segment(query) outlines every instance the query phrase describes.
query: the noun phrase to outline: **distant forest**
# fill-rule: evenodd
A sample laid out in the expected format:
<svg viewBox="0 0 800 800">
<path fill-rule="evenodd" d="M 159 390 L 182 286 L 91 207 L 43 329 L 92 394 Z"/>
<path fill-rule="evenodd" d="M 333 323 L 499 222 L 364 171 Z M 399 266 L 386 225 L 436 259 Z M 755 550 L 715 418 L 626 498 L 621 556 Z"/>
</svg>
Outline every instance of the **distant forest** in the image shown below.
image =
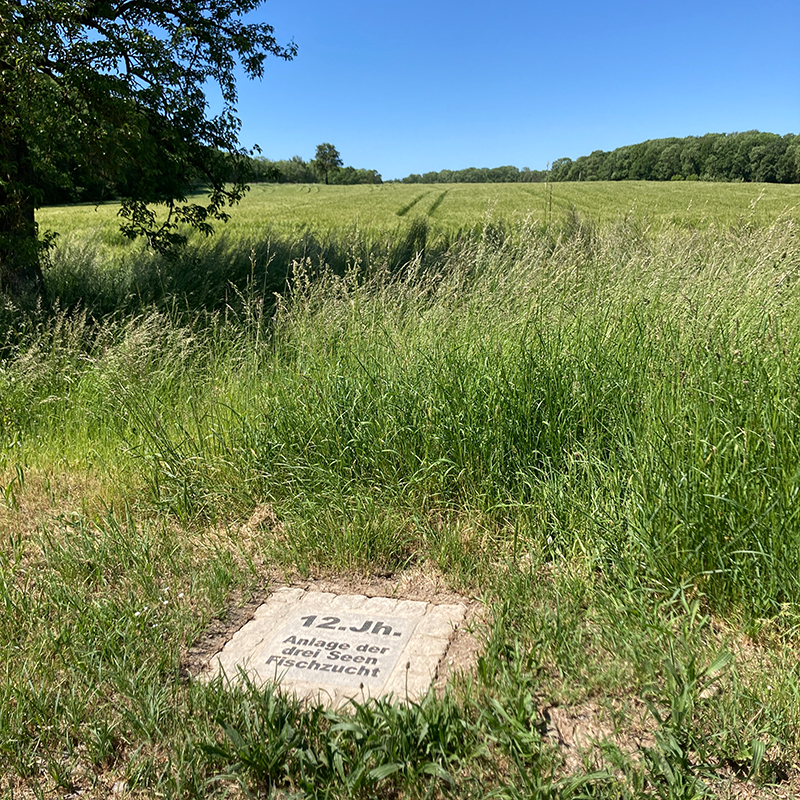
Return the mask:
<svg viewBox="0 0 800 800">
<path fill-rule="evenodd" d="M 251 175 L 248 179 L 253 182 L 276 183 L 314 183 L 325 182 L 314 160 L 306 161 L 297 155 L 288 160 L 278 160 L 274 161 L 263 157 L 258 157 L 251 159 Z M 329 172 L 329 183 L 333 185 L 374 184 L 382 184 L 382 177 L 376 170 L 356 168 L 349 166 L 341 166 Z"/>
<path fill-rule="evenodd" d="M 574 160 L 563 158 L 556 160 L 548 172 L 513 167 L 481 168 L 413 174 L 401 179 L 402 183 L 465 183 L 625 180 L 649 180 L 654 181 L 689 180 L 742 182 L 800 183 L 800 137 L 794 134 L 780 135 L 755 131 L 742 133 L 710 134 L 698 137 L 655 139 L 605 152 L 600 150 Z"/>
<path fill-rule="evenodd" d="M 509 166 L 447 170 L 410 175 L 396 182 L 418 184 L 445 183 L 526 183 L 553 181 L 688 180 L 741 182 L 800 183 L 800 136 L 793 134 L 783 135 L 750 131 L 741 133 L 712 134 L 696 137 L 655 139 L 605 152 L 600 150 L 574 160 L 561 158 L 552 163 L 550 170 L 534 170 Z M 111 183 L 90 175 L 84 164 L 63 164 L 61 172 L 69 179 L 51 183 L 44 174 L 39 188 L 40 202 L 45 205 L 75 202 L 93 202 L 116 199 L 109 188 Z M 251 183 L 324 183 L 324 174 L 315 160 L 295 156 L 287 160 L 272 160 L 262 157 L 246 159 L 244 179 Z M 329 184 L 382 184 L 382 177 L 376 170 L 339 166 L 328 171 Z M 202 188 L 202 179 L 189 177 L 187 191 Z"/>
<path fill-rule="evenodd" d="M 443 170 L 439 172 L 427 172 L 423 174 L 411 174 L 397 182 L 410 184 L 421 183 L 484 183 L 545 182 L 548 178 L 547 171 L 530 170 L 527 166 L 520 170 L 513 166 L 502 166 L 493 168 L 478 168 L 472 167 L 460 170 Z"/>
<path fill-rule="evenodd" d="M 794 134 L 780 135 L 755 131 L 742 133 L 712 134 L 696 137 L 657 139 L 619 148 L 609 152 L 597 151 L 577 159 L 561 158 L 551 165 L 550 179 L 554 181 L 605 180 L 689 180 L 742 182 L 800 183 L 800 137 Z"/>
</svg>

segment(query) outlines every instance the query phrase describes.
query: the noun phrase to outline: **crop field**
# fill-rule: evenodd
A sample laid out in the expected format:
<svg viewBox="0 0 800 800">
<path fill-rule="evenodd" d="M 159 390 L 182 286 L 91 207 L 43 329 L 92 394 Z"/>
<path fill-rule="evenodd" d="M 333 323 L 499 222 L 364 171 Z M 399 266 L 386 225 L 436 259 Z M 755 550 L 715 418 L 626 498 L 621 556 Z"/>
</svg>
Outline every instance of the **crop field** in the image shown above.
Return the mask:
<svg viewBox="0 0 800 800">
<path fill-rule="evenodd" d="M 632 798 L 791 797 L 800 792 L 800 250 L 796 186 L 673 184 L 256 186 L 219 237 L 195 238 L 176 256 L 160 256 L 114 235 L 114 205 L 42 209 L 39 223 L 62 231 L 45 271 L 51 306 L 24 314 L 5 303 L 0 319 L 0 797 Z M 332 712 L 261 687 L 194 680 L 197 646 L 276 585 L 317 586 L 327 581 L 413 592 L 437 585 L 481 603 L 473 627 L 477 651 L 443 690 L 411 705 L 363 701 Z"/>
<path fill-rule="evenodd" d="M 399 184 L 348 186 L 256 184 L 242 204 L 231 211 L 232 219 L 224 229 L 231 237 L 260 239 L 265 229 L 273 235 L 288 236 L 310 229 L 318 233 L 354 228 L 369 234 L 393 232 L 405 221 L 420 216 L 441 230 L 456 231 L 478 226 L 488 217 L 518 222 L 529 218 L 545 222 L 560 218 L 573 210 L 597 222 L 606 222 L 630 215 L 654 225 L 669 222 L 687 226 L 733 225 L 747 219 L 766 225 L 782 215 L 800 216 L 800 189 L 794 185 L 760 184 L 721 184 L 694 182 L 651 183 L 647 182 L 590 183 L 405 185 Z M 113 204 L 45 208 L 38 214 L 41 227 L 80 232 L 81 236 L 100 230 L 112 232 L 117 207 Z"/>
</svg>

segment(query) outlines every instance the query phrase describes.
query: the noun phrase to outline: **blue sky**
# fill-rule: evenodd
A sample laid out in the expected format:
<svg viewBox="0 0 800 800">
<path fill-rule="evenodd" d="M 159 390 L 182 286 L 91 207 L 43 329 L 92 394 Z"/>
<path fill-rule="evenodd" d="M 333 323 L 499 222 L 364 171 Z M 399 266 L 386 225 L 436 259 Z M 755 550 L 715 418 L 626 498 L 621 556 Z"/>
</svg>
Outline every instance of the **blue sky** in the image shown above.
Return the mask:
<svg viewBox="0 0 800 800">
<path fill-rule="evenodd" d="M 387 179 L 433 170 L 506 165 L 543 169 L 556 158 L 578 156 L 654 138 L 757 129 L 782 134 L 800 131 L 800 4 L 799 0 L 634 2 L 630 0 L 544 2 L 449 0 L 342 0 L 339 4 L 317 0 L 269 0 L 247 19 L 272 24 L 279 42 L 294 40 L 300 50 L 294 62 L 269 61 L 263 82 L 240 82 L 241 142 L 246 146 L 260 145 L 266 157 L 277 159 L 298 155 L 310 160 L 319 142 L 333 142 L 347 165 L 376 169 Z"/>
</svg>

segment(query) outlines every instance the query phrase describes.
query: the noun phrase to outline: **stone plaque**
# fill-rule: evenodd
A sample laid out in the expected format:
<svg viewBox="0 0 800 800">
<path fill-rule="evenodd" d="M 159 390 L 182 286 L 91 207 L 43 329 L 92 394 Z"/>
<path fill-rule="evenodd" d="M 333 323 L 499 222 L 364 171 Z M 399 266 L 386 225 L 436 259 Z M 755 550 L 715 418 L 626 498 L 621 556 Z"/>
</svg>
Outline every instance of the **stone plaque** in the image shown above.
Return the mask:
<svg viewBox="0 0 800 800">
<path fill-rule="evenodd" d="M 400 699 L 421 697 L 429 688 L 456 628 L 464 619 L 466 606 L 460 603 L 441 605 L 420 601 L 358 595 L 340 595 L 287 588 L 276 590 L 212 660 L 207 677 L 223 672 L 228 679 L 236 680 L 243 670 L 256 683 L 276 683 L 284 690 L 331 705 L 338 705 L 349 699 L 392 695 Z"/>
<path fill-rule="evenodd" d="M 293 611 L 287 621 L 254 660 L 259 674 L 276 681 L 283 679 L 308 681 L 312 680 L 357 688 L 362 686 L 379 687 L 383 686 L 409 641 L 419 617 L 387 617 L 372 613 L 339 611 L 339 615 L 305 608 Z"/>
</svg>

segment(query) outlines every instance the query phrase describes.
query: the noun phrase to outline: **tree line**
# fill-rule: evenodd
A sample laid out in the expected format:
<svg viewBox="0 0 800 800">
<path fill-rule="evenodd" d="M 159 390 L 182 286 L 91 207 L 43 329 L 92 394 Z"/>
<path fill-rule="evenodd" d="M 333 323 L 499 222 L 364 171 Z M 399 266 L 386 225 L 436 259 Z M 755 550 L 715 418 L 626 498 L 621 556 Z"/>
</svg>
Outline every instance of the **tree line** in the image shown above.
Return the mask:
<svg viewBox="0 0 800 800">
<path fill-rule="evenodd" d="M 249 165 L 250 175 L 249 180 L 258 183 L 325 183 L 335 185 L 378 184 L 383 182 L 380 173 L 373 169 L 366 169 L 344 166 L 337 149 L 328 143 L 323 143 L 317 147 L 316 157 L 308 161 L 297 155 L 287 160 L 272 160 L 260 156 L 251 159 Z"/>
<path fill-rule="evenodd" d="M 621 147 L 609 152 L 598 150 L 576 159 L 559 158 L 546 170 L 519 169 L 513 166 L 436 171 L 409 175 L 398 182 L 414 184 L 447 183 L 497 183 L 598 180 L 648 180 L 652 181 L 691 180 L 734 182 L 800 183 L 800 136 L 793 134 L 781 135 L 756 131 L 738 133 L 711 133 L 698 137 L 656 139 Z"/>
<path fill-rule="evenodd" d="M 427 172 L 423 174 L 412 174 L 399 180 L 398 182 L 411 184 L 420 183 L 503 183 L 526 182 L 543 182 L 547 180 L 547 171 L 541 170 L 531 170 L 527 167 L 520 169 L 514 166 L 502 166 L 494 168 L 478 168 L 472 167 L 460 170 L 444 170 L 437 172 Z"/>
<path fill-rule="evenodd" d="M 362 169 L 344 165 L 336 148 L 327 142 L 317 147 L 316 157 L 307 161 L 298 155 L 286 160 L 271 160 L 265 157 L 240 154 L 236 160 L 228 160 L 226 180 L 230 183 L 328 183 L 333 185 L 382 184 L 382 176 L 375 169 Z M 40 205 L 58 205 L 81 202 L 99 202 L 118 199 L 127 194 L 122 174 L 106 175 L 94 172 L 84 159 L 63 157 L 54 180 L 44 176 L 40 183 Z M 205 187 L 203 175 L 187 170 L 184 180 L 183 191 L 188 194 L 203 191 Z"/>
<path fill-rule="evenodd" d="M 573 160 L 564 157 L 551 164 L 550 179 L 554 181 L 639 180 L 663 181 L 676 180 L 692 180 L 734 182 L 800 183 L 800 137 L 794 134 L 781 135 L 756 131 L 738 133 L 722 134 L 711 133 L 697 137 L 655 139 L 605 152 L 600 150 Z"/>
</svg>

